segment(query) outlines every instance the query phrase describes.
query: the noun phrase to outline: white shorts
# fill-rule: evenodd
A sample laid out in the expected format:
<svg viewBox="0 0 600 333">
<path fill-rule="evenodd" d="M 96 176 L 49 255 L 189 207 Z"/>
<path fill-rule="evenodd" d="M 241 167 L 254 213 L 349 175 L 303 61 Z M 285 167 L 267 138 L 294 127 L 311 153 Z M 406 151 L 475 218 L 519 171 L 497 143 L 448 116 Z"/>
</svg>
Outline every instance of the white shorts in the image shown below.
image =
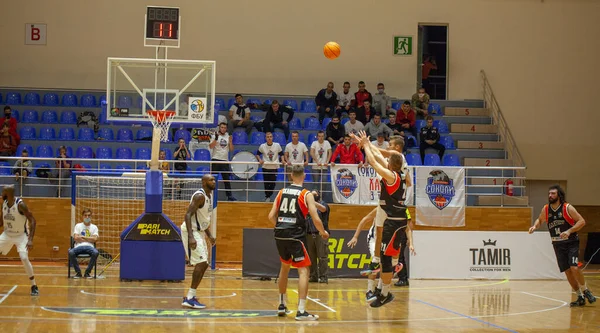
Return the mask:
<svg viewBox="0 0 600 333">
<path fill-rule="evenodd" d="M 368 245 L 371 257 L 371 258 L 375 257 L 375 238 L 370 238 L 372 239 L 369 239 Z"/>
<path fill-rule="evenodd" d="M 204 232 L 193 231 L 193 236 L 196 241 L 197 245 L 195 249 L 189 249 L 188 244 L 188 234 L 187 230 L 184 226 L 182 229 L 181 227 L 182 236 L 182 240 L 186 254 L 189 260 L 191 265 L 195 265 L 204 262 L 208 262 L 208 253 L 206 241 Z"/>
<path fill-rule="evenodd" d="M 0 254 L 7 255 L 10 250 L 11 250 L 13 246 L 16 246 L 18 253 L 26 253 L 28 252 L 27 248 L 28 238 L 26 234 L 18 234 L 14 236 L 10 236 L 4 231 L 0 236 Z"/>
</svg>

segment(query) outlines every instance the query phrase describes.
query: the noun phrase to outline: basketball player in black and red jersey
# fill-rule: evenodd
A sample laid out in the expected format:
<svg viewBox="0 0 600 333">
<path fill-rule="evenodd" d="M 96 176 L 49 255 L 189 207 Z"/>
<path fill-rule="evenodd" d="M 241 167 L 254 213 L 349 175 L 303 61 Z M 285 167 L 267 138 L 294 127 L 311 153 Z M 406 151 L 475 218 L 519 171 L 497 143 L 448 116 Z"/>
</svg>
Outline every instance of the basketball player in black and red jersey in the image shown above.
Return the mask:
<svg viewBox="0 0 600 333">
<path fill-rule="evenodd" d="M 308 291 L 310 259 L 306 249 L 306 238 L 307 228 L 306 219 L 309 213 L 314 225 L 323 239 L 328 239 L 329 235 L 324 228 L 317 211 L 313 194 L 302 187 L 305 178 L 304 167 L 300 165 L 293 165 L 291 173 L 292 184 L 279 191 L 269 214 L 269 219 L 275 226 L 274 235 L 281 262 L 281 267 L 279 275 L 279 299 L 278 316 L 284 316 L 289 313 L 286 304 L 286 291 L 290 266 L 297 268 L 299 276 L 298 294 L 299 298 L 298 309 L 295 319 L 299 321 L 311 321 L 318 320 L 319 316 L 310 314 L 305 309 Z"/>
<path fill-rule="evenodd" d="M 401 248 L 400 240 L 401 238 L 400 234 L 407 226 L 406 206 L 404 204 L 405 199 L 406 181 L 402 169 L 404 160 L 401 154 L 391 154 L 387 162 L 383 157 L 370 142 L 366 134 L 361 133 L 360 137 L 361 143 L 367 155 L 370 164 L 381 178 L 380 205 L 381 210 L 385 213 L 385 219 L 376 217 L 377 234 L 382 236 L 376 238 L 382 241 L 376 243 L 375 253 L 380 255 L 381 271 L 381 292 L 377 297 L 370 305 L 372 307 L 380 307 L 392 301 L 395 297 L 389 292 L 394 268 L 392 262 L 392 257 L 399 255 Z"/>
<path fill-rule="evenodd" d="M 549 190 L 549 204 L 545 205 L 535 223 L 529 230 L 530 234 L 534 232 L 543 222 L 547 223 L 560 271 L 564 272 L 571 286 L 578 296 L 576 301 L 570 303 L 570 307 L 585 306 L 585 298 L 589 303 L 593 303 L 597 300 L 586 285 L 584 277 L 578 266 L 579 238 L 577 233 L 585 225 L 585 221 L 573 206 L 566 202 L 565 191 L 558 185 L 552 185 Z"/>
</svg>

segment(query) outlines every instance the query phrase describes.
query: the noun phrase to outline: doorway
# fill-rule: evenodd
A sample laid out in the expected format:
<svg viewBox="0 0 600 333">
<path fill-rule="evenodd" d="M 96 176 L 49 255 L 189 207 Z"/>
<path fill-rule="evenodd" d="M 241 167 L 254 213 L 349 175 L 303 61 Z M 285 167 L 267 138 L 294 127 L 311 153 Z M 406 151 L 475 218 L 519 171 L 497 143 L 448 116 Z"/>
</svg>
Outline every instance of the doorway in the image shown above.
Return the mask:
<svg viewBox="0 0 600 333">
<path fill-rule="evenodd" d="M 417 89 L 423 87 L 430 96 L 431 99 L 438 99 L 443 100 L 447 99 L 448 87 L 448 24 L 419 24 L 418 29 L 418 48 Z"/>
</svg>

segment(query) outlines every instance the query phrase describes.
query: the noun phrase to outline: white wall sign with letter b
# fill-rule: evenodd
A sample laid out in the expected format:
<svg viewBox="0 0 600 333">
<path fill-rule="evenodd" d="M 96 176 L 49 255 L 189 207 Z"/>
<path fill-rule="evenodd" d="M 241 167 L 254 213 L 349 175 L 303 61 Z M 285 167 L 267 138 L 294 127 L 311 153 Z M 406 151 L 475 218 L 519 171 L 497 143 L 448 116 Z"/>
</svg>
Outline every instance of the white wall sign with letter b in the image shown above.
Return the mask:
<svg viewBox="0 0 600 333">
<path fill-rule="evenodd" d="M 25 45 L 46 45 L 47 30 L 45 29 L 47 28 L 46 24 L 41 24 L 25 23 Z"/>
</svg>

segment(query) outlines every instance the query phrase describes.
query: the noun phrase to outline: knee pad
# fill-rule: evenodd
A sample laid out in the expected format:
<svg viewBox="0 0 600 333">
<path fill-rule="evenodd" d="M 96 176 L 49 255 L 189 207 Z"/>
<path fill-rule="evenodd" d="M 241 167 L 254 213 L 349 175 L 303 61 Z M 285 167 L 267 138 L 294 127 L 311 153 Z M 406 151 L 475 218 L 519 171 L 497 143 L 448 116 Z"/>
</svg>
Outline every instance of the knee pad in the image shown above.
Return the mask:
<svg viewBox="0 0 600 333">
<path fill-rule="evenodd" d="M 383 256 L 382 255 L 380 265 L 381 263 L 381 269 L 383 273 L 389 273 L 393 272 L 392 257 L 388 256 Z"/>
</svg>

